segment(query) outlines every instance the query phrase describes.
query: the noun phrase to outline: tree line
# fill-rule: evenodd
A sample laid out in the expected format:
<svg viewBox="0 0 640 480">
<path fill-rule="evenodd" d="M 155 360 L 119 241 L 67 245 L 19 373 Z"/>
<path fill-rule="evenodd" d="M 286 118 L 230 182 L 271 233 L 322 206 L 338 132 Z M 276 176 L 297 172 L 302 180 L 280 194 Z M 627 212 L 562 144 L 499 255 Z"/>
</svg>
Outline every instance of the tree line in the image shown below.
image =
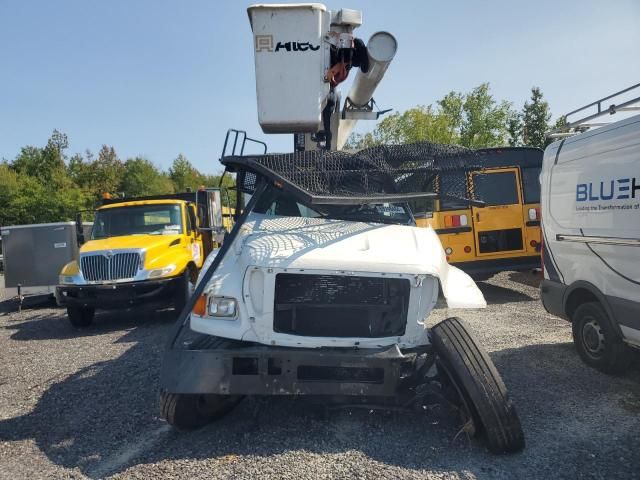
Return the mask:
<svg viewBox="0 0 640 480">
<path fill-rule="evenodd" d="M 383 144 L 399 144 L 426 141 L 436 143 L 461 145 L 473 149 L 506 146 L 529 146 L 543 148 L 547 145 L 546 132 L 552 128 L 550 108 L 539 87 L 532 87 L 530 100 L 526 101 L 520 110 L 515 109 L 511 102 L 497 100 L 491 92 L 489 83 L 483 83 L 466 94 L 452 91 L 433 104 L 416 106 L 403 112 L 396 112 L 386 117 L 370 132 L 363 134 L 352 134 L 345 148 L 358 149 Z M 559 119 L 555 126 L 560 126 L 564 119 Z"/>
<path fill-rule="evenodd" d="M 194 191 L 201 185 L 217 188 L 221 176 L 204 174 L 197 170 L 184 155 L 179 154 L 167 171 L 163 171 L 146 158 L 139 156 L 121 160 L 112 146 L 103 145 L 96 156 L 88 150 L 83 154 L 67 155 L 68 141 L 67 134 L 54 130 L 45 147 L 25 146 L 12 161 L 4 160 L 0 163 L 0 226 L 65 221 L 73 220 L 78 212 L 86 211 L 85 218 L 91 218 L 91 211 L 99 205 L 103 193 L 107 192 L 114 196 L 132 197 L 183 192 L 188 188 Z M 223 186 L 228 188 L 234 185 L 233 177 L 226 175 Z"/>
</svg>

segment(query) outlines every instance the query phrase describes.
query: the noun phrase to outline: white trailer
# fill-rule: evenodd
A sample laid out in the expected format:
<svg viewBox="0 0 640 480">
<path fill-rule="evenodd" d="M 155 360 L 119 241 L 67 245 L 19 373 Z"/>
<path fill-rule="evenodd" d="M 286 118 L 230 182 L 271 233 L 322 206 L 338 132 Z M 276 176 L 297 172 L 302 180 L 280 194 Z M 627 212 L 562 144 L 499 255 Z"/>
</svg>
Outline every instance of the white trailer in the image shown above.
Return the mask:
<svg viewBox="0 0 640 480">
<path fill-rule="evenodd" d="M 571 321 L 575 346 L 582 359 L 589 365 L 602 371 L 612 373 L 622 371 L 629 363 L 629 347 L 640 347 L 640 114 L 592 129 L 593 121 L 617 112 L 639 110 L 640 97 L 632 98 L 619 105 L 601 105 L 617 96 L 640 88 L 639 84 L 571 113 L 586 113 L 588 107 L 597 111 L 551 134 L 564 138 L 546 147 L 541 175 L 541 202 L 542 212 L 544 280 L 541 285 L 541 298 L 547 311 Z"/>
</svg>

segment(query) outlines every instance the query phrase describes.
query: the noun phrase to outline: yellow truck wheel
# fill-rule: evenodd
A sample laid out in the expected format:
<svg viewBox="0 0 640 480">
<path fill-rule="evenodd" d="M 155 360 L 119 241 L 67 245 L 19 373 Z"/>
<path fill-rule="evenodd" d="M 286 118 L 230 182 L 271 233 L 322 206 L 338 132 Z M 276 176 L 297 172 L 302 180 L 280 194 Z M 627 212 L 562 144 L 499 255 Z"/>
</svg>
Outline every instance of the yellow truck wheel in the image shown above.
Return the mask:
<svg viewBox="0 0 640 480">
<path fill-rule="evenodd" d="M 93 321 L 95 314 L 95 309 L 90 307 L 85 307 L 77 306 L 71 307 L 71 306 L 67 308 L 67 312 L 70 323 L 76 328 L 80 328 L 89 326 Z"/>
</svg>

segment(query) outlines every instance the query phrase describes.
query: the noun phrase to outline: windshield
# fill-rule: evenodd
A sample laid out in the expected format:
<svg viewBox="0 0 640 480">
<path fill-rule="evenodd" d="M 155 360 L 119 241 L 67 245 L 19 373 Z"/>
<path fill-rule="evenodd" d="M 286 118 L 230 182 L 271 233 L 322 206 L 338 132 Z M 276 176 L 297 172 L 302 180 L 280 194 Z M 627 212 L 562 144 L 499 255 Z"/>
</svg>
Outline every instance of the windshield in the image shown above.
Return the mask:
<svg viewBox="0 0 640 480">
<path fill-rule="evenodd" d="M 312 208 L 297 202 L 292 198 L 280 192 L 273 192 L 265 195 L 258 203 L 255 208 L 256 213 L 278 216 L 284 216 L 314 218 L 323 218 L 374 223 L 400 224 L 409 225 L 415 223 L 407 205 L 396 203 L 388 203 L 357 205 L 323 205 Z"/>
<path fill-rule="evenodd" d="M 182 220 L 180 204 L 156 204 L 152 205 L 131 206 L 111 208 L 97 211 L 92 232 L 92 239 L 101 239 L 111 237 L 133 235 L 162 235 L 177 234 L 182 232 Z"/>
</svg>

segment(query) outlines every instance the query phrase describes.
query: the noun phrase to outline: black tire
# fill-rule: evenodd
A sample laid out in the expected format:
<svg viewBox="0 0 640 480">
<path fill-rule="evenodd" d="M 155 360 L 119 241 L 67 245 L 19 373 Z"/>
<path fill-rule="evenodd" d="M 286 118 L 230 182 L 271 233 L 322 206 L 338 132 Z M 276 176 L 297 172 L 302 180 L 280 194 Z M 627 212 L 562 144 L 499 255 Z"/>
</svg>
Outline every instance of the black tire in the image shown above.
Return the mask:
<svg viewBox="0 0 640 480">
<path fill-rule="evenodd" d="M 179 279 L 176 285 L 176 289 L 174 295 L 174 306 L 177 314 L 179 315 L 189 301 L 192 291 L 192 287 L 195 283 L 194 278 L 194 271 L 191 267 L 187 267 Z"/>
<path fill-rule="evenodd" d="M 509 396 L 505 385 L 492 361 L 467 330 L 459 318 L 448 318 L 431 328 L 431 340 L 438 358 L 438 363 L 463 396 L 462 401 L 468 406 L 476 427 L 476 431 L 484 433 L 489 451 L 495 453 L 513 453 L 522 450 L 525 445 L 524 435 L 519 418 Z"/>
<path fill-rule="evenodd" d="M 589 302 L 579 306 L 572 315 L 572 329 L 574 344 L 582 360 L 588 365 L 604 373 L 611 374 L 622 373 L 628 366 L 630 362 L 630 351 L 614 328 L 604 308 L 598 302 Z"/>
<path fill-rule="evenodd" d="M 221 395 L 177 394 L 161 392 L 160 401 L 161 416 L 172 426 L 180 430 L 191 430 L 200 428 L 223 416 L 234 408 L 239 403 L 242 398 L 241 396 Z"/>
<path fill-rule="evenodd" d="M 69 320 L 72 325 L 77 328 L 81 328 L 86 327 L 92 324 L 95 314 L 95 309 L 90 307 L 76 307 L 78 306 L 71 307 L 71 306 L 67 308 L 67 312 Z"/>
</svg>

